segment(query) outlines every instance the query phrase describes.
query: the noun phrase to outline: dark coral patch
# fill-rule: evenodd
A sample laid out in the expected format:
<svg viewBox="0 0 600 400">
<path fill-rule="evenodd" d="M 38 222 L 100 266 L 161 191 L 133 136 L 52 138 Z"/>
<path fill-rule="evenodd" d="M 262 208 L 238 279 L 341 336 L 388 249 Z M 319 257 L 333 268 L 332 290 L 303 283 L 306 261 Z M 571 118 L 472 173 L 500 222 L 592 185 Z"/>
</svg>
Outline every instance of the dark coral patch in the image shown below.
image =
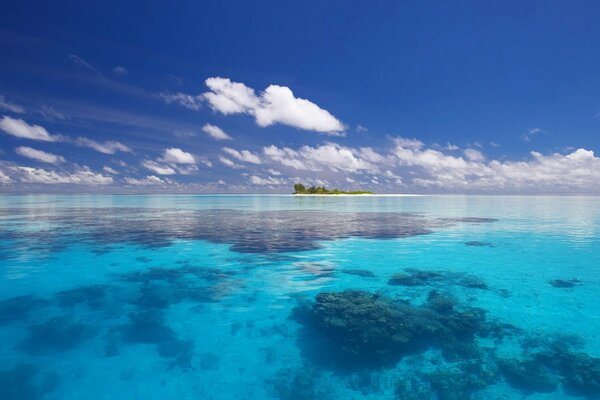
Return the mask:
<svg viewBox="0 0 600 400">
<path fill-rule="evenodd" d="M 99 308 L 102 306 L 107 294 L 108 285 L 99 285 L 93 285 L 80 287 L 59 292 L 56 295 L 58 302 L 61 307 L 72 307 L 81 304 L 87 304 L 90 308 L 95 309 Z"/>
<path fill-rule="evenodd" d="M 22 296 L 14 297 L 0 302 L 0 325 L 25 319 L 30 313 L 48 305 L 48 301 L 39 297 L 31 295 L 24 295 Z"/>
<path fill-rule="evenodd" d="M 429 306 L 413 306 L 409 304 L 395 301 L 376 294 L 356 290 L 339 292 L 324 292 L 317 295 L 314 303 L 301 305 L 294 310 L 294 317 L 308 328 L 310 341 L 305 342 L 308 355 L 314 357 L 317 362 L 330 362 L 341 368 L 360 369 L 370 367 L 379 367 L 394 364 L 404 355 L 434 346 L 438 347 L 448 354 L 456 353 L 477 355 L 471 350 L 476 333 L 486 334 L 487 326 L 484 312 L 478 309 L 464 308 L 458 312 L 453 306 L 443 305 L 440 312 Z M 433 295 L 432 302 L 438 297 Z"/>
<path fill-rule="evenodd" d="M 527 360 L 523 361 L 515 359 L 498 360 L 500 369 L 506 380 L 512 387 L 527 392 L 551 393 L 556 390 L 558 383 L 558 379 L 550 373 L 550 371 L 542 364 L 533 360 Z"/>
<path fill-rule="evenodd" d="M 342 269 L 341 272 L 346 274 L 360 276 L 360 277 L 371 278 L 376 276 L 372 271 L 360 269 Z"/>
<path fill-rule="evenodd" d="M 488 242 L 474 241 L 467 241 L 466 243 L 465 241 L 465 246 L 470 247 L 493 247 L 493 244 Z"/>
<path fill-rule="evenodd" d="M 558 288 L 572 288 L 578 286 L 583 282 L 578 279 L 575 278 L 571 279 L 567 279 L 569 280 L 561 279 L 550 280 L 549 283 L 551 285 Z"/>
<path fill-rule="evenodd" d="M 388 281 L 388 285 L 399 286 L 444 286 L 451 285 L 462 286 L 466 288 L 488 290 L 487 284 L 477 277 L 468 274 L 442 271 L 419 270 L 412 268 L 408 268 L 402 273 L 394 274 Z"/>
<path fill-rule="evenodd" d="M 19 349 L 33 355 L 37 355 L 49 352 L 63 352 L 76 347 L 85 340 L 93 336 L 93 330 L 87 325 L 74 321 L 67 317 L 55 317 L 43 323 L 31 325 L 29 328 L 29 337 L 18 346 Z"/>
<path fill-rule="evenodd" d="M 32 382 L 34 377 L 38 371 L 35 366 L 27 364 L 21 364 L 14 367 L 12 370 L 0 371 L 0 399 L 5 400 L 35 400 L 41 398 L 41 394 L 37 387 Z"/>
<path fill-rule="evenodd" d="M 124 340 L 131 343 L 158 343 L 172 341 L 176 338 L 173 330 L 165 324 L 164 315 L 162 311 L 158 310 L 150 310 L 136 313 L 129 313 L 129 323 L 124 326 L 122 330 Z"/>
<path fill-rule="evenodd" d="M 28 208 L 28 217 L 60 227 L 37 232 L 3 231 L 0 238 L 10 240 L 21 253 L 34 250 L 38 252 L 51 253 L 63 250 L 71 243 L 90 243 L 95 245 L 98 255 L 110 251 L 115 244 L 133 244 L 151 248 L 159 248 L 171 245 L 176 240 L 205 240 L 215 243 L 229 244 L 234 251 L 241 253 L 282 253 L 320 248 L 319 242 L 351 237 L 378 239 L 402 238 L 431 233 L 434 228 L 445 227 L 453 223 L 476 223 L 493 222 L 495 219 L 470 217 L 429 220 L 418 214 L 389 212 L 345 212 L 284 210 L 274 211 L 247 211 L 224 209 L 201 210 L 161 209 L 158 213 L 153 209 L 116 207 L 103 209 L 97 208 L 64 208 L 32 210 Z M 21 216 L 24 210 L 16 208 L 2 210 L 12 215 Z"/>
</svg>

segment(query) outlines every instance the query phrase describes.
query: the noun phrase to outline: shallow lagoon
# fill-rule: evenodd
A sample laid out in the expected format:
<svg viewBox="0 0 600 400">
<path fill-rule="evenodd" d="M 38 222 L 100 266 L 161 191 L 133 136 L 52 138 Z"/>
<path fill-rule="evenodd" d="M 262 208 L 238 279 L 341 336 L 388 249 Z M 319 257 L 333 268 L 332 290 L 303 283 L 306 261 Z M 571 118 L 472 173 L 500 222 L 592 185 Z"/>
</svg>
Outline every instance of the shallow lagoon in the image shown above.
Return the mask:
<svg viewBox="0 0 600 400">
<path fill-rule="evenodd" d="M 590 197 L 490 197 L 480 196 L 359 197 L 220 196 L 0 196 L 0 399 L 167 399 L 297 399 L 301 398 L 456 399 L 598 399 L 600 384 L 600 298 L 600 198 Z"/>
</svg>

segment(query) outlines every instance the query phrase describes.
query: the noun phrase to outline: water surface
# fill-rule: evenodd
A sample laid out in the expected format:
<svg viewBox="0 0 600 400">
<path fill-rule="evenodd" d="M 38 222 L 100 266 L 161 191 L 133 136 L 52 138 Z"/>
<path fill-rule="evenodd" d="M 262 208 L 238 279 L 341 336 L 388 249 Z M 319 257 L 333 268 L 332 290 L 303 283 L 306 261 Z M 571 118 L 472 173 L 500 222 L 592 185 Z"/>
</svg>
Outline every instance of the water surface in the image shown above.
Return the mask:
<svg viewBox="0 0 600 400">
<path fill-rule="evenodd" d="M 227 196 L 0 196 L 0 399 L 325 399 L 594 399 L 600 395 L 600 269 L 600 197 L 493 197 L 479 196 L 356 197 Z"/>
</svg>

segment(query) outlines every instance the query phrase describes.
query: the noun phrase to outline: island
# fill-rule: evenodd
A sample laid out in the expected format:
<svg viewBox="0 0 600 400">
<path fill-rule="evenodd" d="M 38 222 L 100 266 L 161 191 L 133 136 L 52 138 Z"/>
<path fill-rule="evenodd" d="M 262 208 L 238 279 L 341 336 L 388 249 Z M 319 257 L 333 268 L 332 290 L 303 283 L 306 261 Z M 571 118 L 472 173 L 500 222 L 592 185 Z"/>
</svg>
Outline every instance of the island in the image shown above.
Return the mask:
<svg viewBox="0 0 600 400">
<path fill-rule="evenodd" d="M 374 193 L 370 191 L 358 190 L 360 191 L 344 191 L 336 189 L 331 190 L 326 188 L 323 186 L 311 186 L 307 188 L 302 183 L 298 183 L 294 185 L 294 195 L 373 195 Z"/>
</svg>

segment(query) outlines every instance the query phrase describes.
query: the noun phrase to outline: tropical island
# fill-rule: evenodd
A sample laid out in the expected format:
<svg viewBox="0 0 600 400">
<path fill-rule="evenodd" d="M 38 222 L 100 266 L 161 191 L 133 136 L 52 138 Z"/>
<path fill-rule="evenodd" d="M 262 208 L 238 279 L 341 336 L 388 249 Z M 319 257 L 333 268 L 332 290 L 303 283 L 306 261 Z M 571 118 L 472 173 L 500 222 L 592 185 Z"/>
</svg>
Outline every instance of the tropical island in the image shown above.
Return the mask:
<svg viewBox="0 0 600 400">
<path fill-rule="evenodd" d="M 331 190 L 326 188 L 323 186 L 311 186 L 307 188 L 302 183 L 298 183 L 294 185 L 294 195 L 370 195 L 374 194 L 373 192 L 360 190 L 361 191 L 344 191 L 336 189 Z"/>
</svg>

